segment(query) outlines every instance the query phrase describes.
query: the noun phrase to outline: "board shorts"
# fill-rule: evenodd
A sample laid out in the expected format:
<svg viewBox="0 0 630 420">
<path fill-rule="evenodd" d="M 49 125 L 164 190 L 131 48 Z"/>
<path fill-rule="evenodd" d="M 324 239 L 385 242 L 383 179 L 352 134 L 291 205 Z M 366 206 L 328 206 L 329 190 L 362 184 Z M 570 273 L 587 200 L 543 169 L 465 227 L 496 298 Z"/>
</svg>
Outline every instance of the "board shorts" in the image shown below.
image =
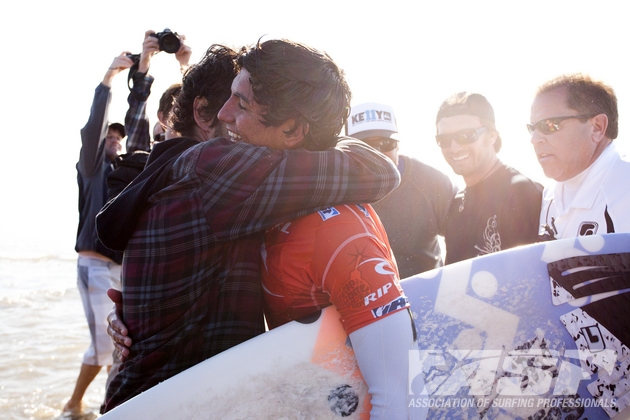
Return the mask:
<svg viewBox="0 0 630 420">
<path fill-rule="evenodd" d="M 112 339 L 107 333 L 107 316 L 113 307 L 113 303 L 106 293 L 109 288 L 121 289 L 121 265 L 111 262 L 104 261 L 97 258 L 86 257 L 79 255 L 77 265 L 77 283 L 90 333 L 91 343 L 83 357 L 83 364 L 95 366 L 111 366 L 113 362 L 113 355 L 114 347 Z"/>
</svg>

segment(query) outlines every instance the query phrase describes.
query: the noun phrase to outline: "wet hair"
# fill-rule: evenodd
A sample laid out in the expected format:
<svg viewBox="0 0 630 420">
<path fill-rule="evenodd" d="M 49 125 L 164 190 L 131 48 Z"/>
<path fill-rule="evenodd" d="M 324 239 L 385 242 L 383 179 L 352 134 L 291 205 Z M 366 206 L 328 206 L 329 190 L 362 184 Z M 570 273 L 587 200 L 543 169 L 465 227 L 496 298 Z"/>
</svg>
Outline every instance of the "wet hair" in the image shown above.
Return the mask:
<svg viewBox="0 0 630 420">
<path fill-rule="evenodd" d="M 237 67 L 235 62 L 237 51 L 222 45 L 212 44 L 198 63 L 190 67 L 183 76 L 181 91 L 173 107 L 171 118 L 172 129 L 184 136 L 190 135 L 196 125 L 194 117 L 194 100 L 199 97 L 206 99 L 207 103 L 201 111 L 203 118 L 207 121 L 213 120 L 211 127 L 217 126 L 220 121 L 216 118 L 218 113 L 231 94 L 231 84 L 237 73 Z"/>
<path fill-rule="evenodd" d="M 181 91 L 182 87 L 182 82 L 176 83 L 167 88 L 160 98 L 158 108 L 158 113 L 162 113 L 162 114 L 167 120 L 176 99 Z"/>
<path fill-rule="evenodd" d="M 467 92 L 460 92 L 450 96 L 441 104 L 436 117 L 436 128 L 438 123 L 442 118 L 460 115 L 468 115 L 477 116 L 485 127 L 497 133 L 497 139 L 494 144 L 494 149 L 497 154 L 502 146 L 502 140 L 495 124 L 494 110 L 488 100 L 482 94 Z"/>
<path fill-rule="evenodd" d="M 249 71 L 254 100 L 264 107 L 263 124 L 276 127 L 290 119 L 295 119 L 296 125 L 286 133 L 291 134 L 302 125 L 307 126 L 308 130 L 305 137 L 304 148 L 311 150 L 323 150 L 335 144 L 349 114 L 351 93 L 343 72 L 326 53 L 296 42 L 285 40 L 268 40 L 251 47 L 242 49 L 238 59 L 239 66 Z"/>
<path fill-rule="evenodd" d="M 614 91 L 611 87 L 600 81 L 594 80 L 590 76 L 579 73 L 560 75 L 559 76 L 541 85 L 536 92 L 536 96 L 561 88 L 566 89 L 566 105 L 570 108 L 576 110 L 579 114 L 588 115 L 606 114 L 608 118 L 608 124 L 605 135 L 609 139 L 614 140 L 618 135 L 618 114 L 617 99 Z"/>
</svg>

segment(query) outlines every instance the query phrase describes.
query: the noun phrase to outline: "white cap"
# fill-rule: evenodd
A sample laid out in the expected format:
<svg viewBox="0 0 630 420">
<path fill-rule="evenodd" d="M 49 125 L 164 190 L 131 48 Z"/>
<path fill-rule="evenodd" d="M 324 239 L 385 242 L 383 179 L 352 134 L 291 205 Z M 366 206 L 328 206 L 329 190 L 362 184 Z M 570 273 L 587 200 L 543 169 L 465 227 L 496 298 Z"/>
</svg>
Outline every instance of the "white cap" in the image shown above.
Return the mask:
<svg viewBox="0 0 630 420">
<path fill-rule="evenodd" d="M 398 140 L 396 135 L 398 132 L 395 116 L 392 107 L 383 104 L 375 103 L 365 103 L 352 107 L 346 126 L 346 135 L 352 137 L 362 140 L 371 137 L 384 137 L 391 138 Z"/>
</svg>

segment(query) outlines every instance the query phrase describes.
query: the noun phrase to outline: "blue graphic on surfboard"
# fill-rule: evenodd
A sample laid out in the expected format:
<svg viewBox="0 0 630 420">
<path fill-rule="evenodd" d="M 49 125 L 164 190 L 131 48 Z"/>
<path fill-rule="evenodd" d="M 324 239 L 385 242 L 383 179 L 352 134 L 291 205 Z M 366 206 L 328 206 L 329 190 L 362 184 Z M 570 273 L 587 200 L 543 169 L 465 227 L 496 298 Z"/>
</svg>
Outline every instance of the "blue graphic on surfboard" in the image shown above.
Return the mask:
<svg viewBox="0 0 630 420">
<path fill-rule="evenodd" d="M 428 419 L 630 419 L 630 382 L 628 373 L 630 358 L 630 234 L 613 234 L 555 241 L 513 249 L 468 260 L 403 280 L 402 285 L 409 300 L 418 335 L 418 351 L 410 351 L 409 408 L 429 407 Z M 369 419 L 369 396 L 335 309 L 330 307 L 308 320 L 289 323 L 209 359 L 156 386 L 104 415 L 101 419 L 267 419 L 290 418 L 321 419 Z"/>
<path fill-rule="evenodd" d="M 629 410 L 617 417 L 630 403 L 630 383 L 628 372 L 630 361 L 630 234 L 613 234 L 547 242 L 480 257 L 406 279 L 401 283 L 411 303 L 418 332 L 419 352 L 410 358 L 411 368 L 410 382 L 420 374 L 425 380 L 425 395 L 414 395 L 411 405 L 424 404 L 430 405 L 429 418 L 469 419 L 601 419 L 630 417 Z"/>
</svg>

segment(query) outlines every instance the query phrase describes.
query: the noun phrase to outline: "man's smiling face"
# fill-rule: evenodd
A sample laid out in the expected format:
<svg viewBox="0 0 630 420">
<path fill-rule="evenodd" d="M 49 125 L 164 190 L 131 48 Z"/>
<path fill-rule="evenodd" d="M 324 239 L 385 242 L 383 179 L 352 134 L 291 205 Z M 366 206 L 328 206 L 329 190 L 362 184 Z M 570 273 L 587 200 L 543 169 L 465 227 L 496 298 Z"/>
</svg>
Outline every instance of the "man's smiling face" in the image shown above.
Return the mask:
<svg viewBox="0 0 630 420">
<path fill-rule="evenodd" d="M 494 149 L 494 143 L 496 140 L 496 132 L 490 129 L 486 129 L 479 133 L 477 140 L 468 144 L 460 144 L 453 140 L 449 147 L 442 148 L 442 154 L 455 173 L 464 177 L 467 185 L 473 185 L 485 176 L 495 162 L 496 156 Z M 464 114 L 441 118 L 437 124 L 437 134 L 454 134 L 465 130 L 482 128 L 483 125 L 479 117 L 471 115 Z"/>
<path fill-rule="evenodd" d="M 269 147 L 274 149 L 281 150 L 286 148 L 284 143 L 285 135 L 282 124 L 280 127 L 265 126 L 263 117 L 265 109 L 255 101 L 250 79 L 250 74 L 246 69 L 242 69 L 232 83 L 232 92 L 230 97 L 219 112 L 218 119 L 224 123 L 230 138 L 235 141 L 243 141 L 250 144 Z"/>
</svg>

